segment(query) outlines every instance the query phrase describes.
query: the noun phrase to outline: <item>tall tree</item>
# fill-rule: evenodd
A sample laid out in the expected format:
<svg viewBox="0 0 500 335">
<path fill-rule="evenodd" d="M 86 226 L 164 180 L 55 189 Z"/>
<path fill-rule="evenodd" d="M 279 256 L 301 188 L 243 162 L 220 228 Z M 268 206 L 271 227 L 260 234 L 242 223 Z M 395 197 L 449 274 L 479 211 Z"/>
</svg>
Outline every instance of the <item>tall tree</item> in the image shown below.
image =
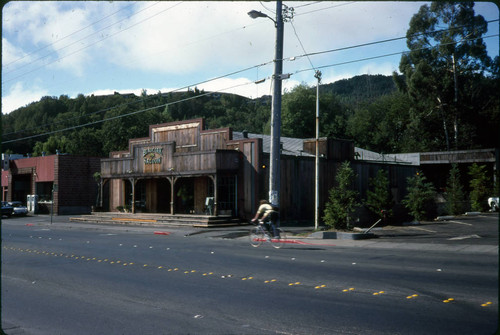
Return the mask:
<svg viewBox="0 0 500 335">
<path fill-rule="evenodd" d="M 491 73 L 492 62 L 487 54 L 486 47 L 482 37 L 487 31 L 487 21 L 480 15 L 475 15 L 473 2 L 444 2 L 436 1 L 422 6 L 417 14 L 412 17 L 407 35 L 407 45 L 410 50 L 408 54 L 403 55 L 400 62 L 400 70 L 406 77 L 406 91 L 412 100 L 413 108 L 413 126 L 419 128 L 427 128 L 431 134 L 441 133 L 440 137 L 425 144 L 422 150 L 451 149 L 453 144 L 456 149 L 461 145 L 470 147 L 471 143 L 464 143 L 461 136 L 462 130 L 461 119 L 468 113 L 473 112 L 475 106 L 464 103 L 470 100 L 463 98 L 470 94 L 467 89 L 476 74 Z"/>
<path fill-rule="evenodd" d="M 295 87 L 283 96 L 282 111 L 282 132 L 283 136 L 302 138 L 310 138 L 315 136 L 316 94 L 316 90 L 311 88 L 304 84 Z M 345 109 L 338 101 L 332 93 L 320 93 L 320 136 L 328 136 L 341 138 L 345 137 L 347 119 L 347 115 Z"/>
</svg>

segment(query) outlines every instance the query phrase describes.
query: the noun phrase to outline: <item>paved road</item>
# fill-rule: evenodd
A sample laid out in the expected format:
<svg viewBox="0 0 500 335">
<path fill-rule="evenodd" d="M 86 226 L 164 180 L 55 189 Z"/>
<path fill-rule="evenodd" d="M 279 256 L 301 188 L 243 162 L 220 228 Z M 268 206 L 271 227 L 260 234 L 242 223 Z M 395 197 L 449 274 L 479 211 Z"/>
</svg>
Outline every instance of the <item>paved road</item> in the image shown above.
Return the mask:
<svg viewBox="0 0 500 335">
<path fill-rule="evenodd" d="M 492 334 L 498 325 L 498 254 L 489 249 L 473 250 L 464 248 L 458 253 L 446 249 L 488 238 L 486 231 L 495 229 L 495 216 L 488 216 L 471 221 L 467 231 L 460 231 L 458 236 L 477 226 L 476 235 L 487 237 L 448 240 L 458 235 L 457 231 L 446 233 L 448 224 L 418 226 L 428 230 L 445 229 L 433 239 L 417 235 L 414 241 L 405 230 L 413 231 L 414 227 L 399 227 L 377 232 L 381 237 L 372 241 L 343 241 L 297 238 L 297 242 L 277 251 L 267 244 L 253 249 L 242 235 L 249 228 L 241 227 L 219 230 L 171 228 L 162 230 L 169 235 L 154 234 L 159 228 L 85 225 L 69 223 L 66 217 L 58 217 L 51 226 L 45 216 L 5 220 L 2 224 L 2 328 L 10 334 L 251 334 Z M 421 249 L 398 247 L 410 240 Z M 434 245 L 437 250 L 429 250 L 428 245 Z M 393 248 L 385 247 L 392 242 Z"/>
</svg>

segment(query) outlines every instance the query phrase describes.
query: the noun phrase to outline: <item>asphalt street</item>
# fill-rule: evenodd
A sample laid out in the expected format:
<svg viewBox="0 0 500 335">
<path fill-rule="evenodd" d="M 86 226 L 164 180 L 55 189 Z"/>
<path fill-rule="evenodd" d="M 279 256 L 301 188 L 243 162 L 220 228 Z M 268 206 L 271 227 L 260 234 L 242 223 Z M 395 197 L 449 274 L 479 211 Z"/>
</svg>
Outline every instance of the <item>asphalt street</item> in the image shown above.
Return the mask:
<svg viewBox="0 0 500 335">
<path fill-rule="evenodd" d="M 325 240 L 310 236 L 311 228 L 287 227 L 292 242 L 277 250 L 266 243 L 257 248 L 249 246 L 247 226 L 213 229 L 183 227 L 105 226 L 70 222 L 68 217 L 55 217 L 39 216 L 2 220 L 2 329 L 9 334 L 311 334 L 492 334 L 498 328 L 498 214 L 456 218 L 450 222 L 430 222 L 415 226 L 386 227 L 374 231 L 378 238 L 367 240 Z"/>
</svg>

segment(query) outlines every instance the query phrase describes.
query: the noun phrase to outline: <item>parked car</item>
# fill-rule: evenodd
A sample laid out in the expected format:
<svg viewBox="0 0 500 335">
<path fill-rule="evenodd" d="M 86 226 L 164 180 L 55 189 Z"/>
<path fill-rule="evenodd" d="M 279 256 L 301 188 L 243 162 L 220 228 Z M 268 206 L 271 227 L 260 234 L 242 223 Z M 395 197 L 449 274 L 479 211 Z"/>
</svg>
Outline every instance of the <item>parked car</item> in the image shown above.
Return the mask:
<svg viewBox="0 0 500 335">
<path fill-rule="evenodd" d="M 13 215 L 18 216 L 24 216 L 28 214 L 28 208 L 21 203 L 23 202 L 17 201 L 7 203 L 13 208 Z"/>
<path fill-rule="evenodd" d="M 1 214 L 2 218 L 4 216 L 10 217 L 13 213 L 13 207 L 11 206 L 6 202 L 2 201 L 1 204 Z"/>
<path fill-rule="evenodd" d="M 499 209 L 499 197 L 491 197 L 489 198 L 488 199 L 488 203 L 492 211 L 498 211 Z"/>
</svg>

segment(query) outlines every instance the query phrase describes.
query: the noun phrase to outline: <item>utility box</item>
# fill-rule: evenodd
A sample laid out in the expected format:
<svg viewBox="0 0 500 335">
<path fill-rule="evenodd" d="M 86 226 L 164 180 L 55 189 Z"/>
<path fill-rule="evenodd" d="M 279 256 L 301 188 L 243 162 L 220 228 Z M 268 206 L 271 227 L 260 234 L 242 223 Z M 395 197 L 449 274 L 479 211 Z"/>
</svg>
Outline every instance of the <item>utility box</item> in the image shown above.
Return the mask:
<svg viewBox="0 0 500 335">
<path fill-rule="evenodd" d="M 29 213 L 33 214 L 37 214 L 38 212 L 38 195 L 27 195 L 27 208 Z"/>
</svg>

